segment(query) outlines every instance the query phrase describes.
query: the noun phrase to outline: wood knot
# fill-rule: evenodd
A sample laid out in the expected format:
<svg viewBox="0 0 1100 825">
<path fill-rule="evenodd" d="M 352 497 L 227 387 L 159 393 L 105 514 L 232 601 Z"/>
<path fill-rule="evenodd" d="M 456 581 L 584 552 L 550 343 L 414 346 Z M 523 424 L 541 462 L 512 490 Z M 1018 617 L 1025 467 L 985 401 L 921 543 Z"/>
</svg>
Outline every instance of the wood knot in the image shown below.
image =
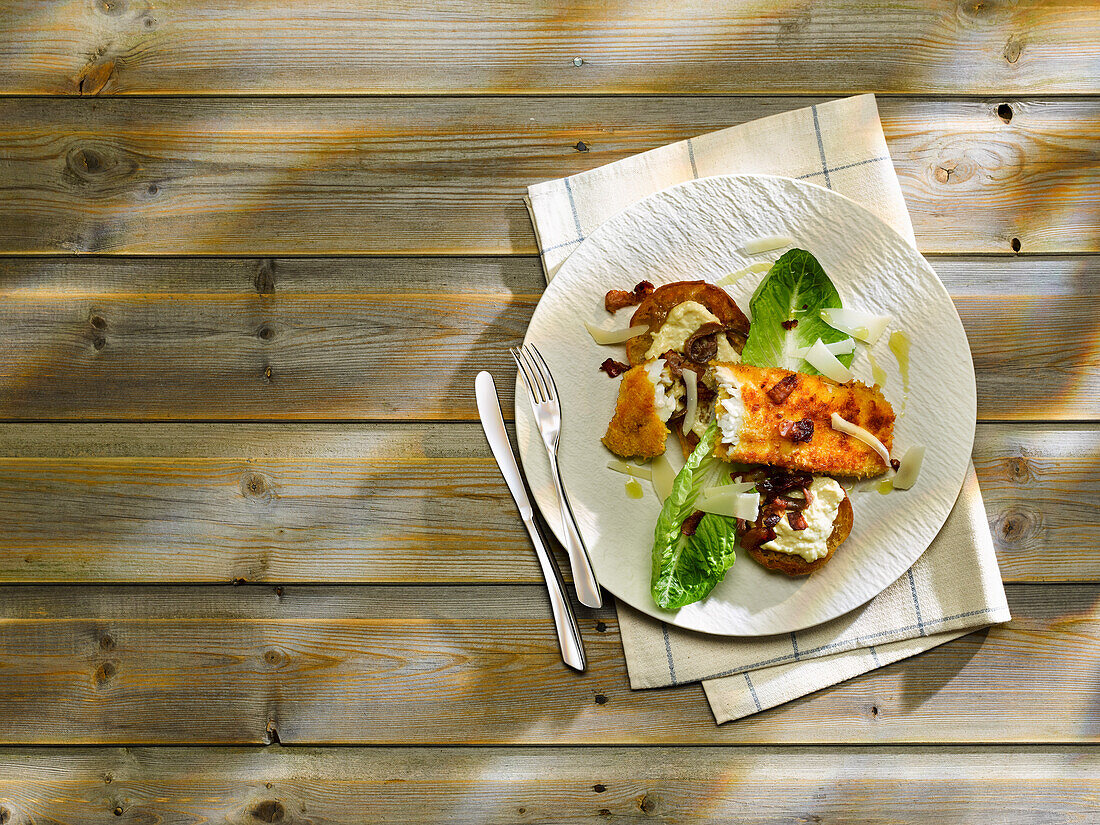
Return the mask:
<svg viewBox="0 0 1100 825">
<path fill-rule="evenodd" d="M 1019 39 L 1012 35 L 1007 42 L 1003 51 L 1003 56 L 1009 64 L 1015 64 L 1020 57 L 1025 45 L 1025 41 L 1021 38 Z"/>
<path fill-rule="evenodd" d="M 98 351 L 104 349 L 107 343 L 105 337 L 101 336 L 95 336 L 92 341 L 94 349 Z"/>
<path fill-rule="evenodd" d="M 99 646 L 101 650 L 108 651 L 115 648 L 115 642 L 111 636 L 107 634 L 105 634 L 99 638 Z"/>
<path fill-rule="evenodd" d="M 1030 535 L 1033 526 L 1031 517 L 1024 513 L 1017 511 L 1008 514 L 1002 518 L 999 526 L 1001 537 L 1006 543 L 1017 544 Z"/>
<path fill-rule="evenodd" d="M 277 800 L 266 800 L 256 804 L 251 808 L 250 813 L 254 818 L 262 822 L 271 823 L 281 822 L 285 816 L 285 807 Z"/>
<path fill-rule="evenodd" d="M 641 811 L 647 814 L 652 814 L 657 809 L 658 801 L 655 795 L 645 794 L 639 799 L 638 806 Z"/>
<path fill-rule="evenodd" d="M 576 150 L 580 152 L 589 152 L 589 147 L 584 141 L 579 141 L 572 147 Z"/>
<path fill-rule="evenodd" d="M 593 786 L 593 791 L 596 793 L 604 793 L 607 787 L 600 783 L 598 783 Z"/>
<path fill-rule="evenodd" d="M 1020 253 L 1022 246 L 1021 242 L 1019 238 L 1013 237 L 1010 242 L 1010 247 L 1014 253 Z"/>
<path fill-rule="evenodd" d="M 100 94 L 110 83 L 116 75 L 117 65 L 116 59 L 97 56 L 82 69 L 76 80 L 77 94 L 84 96 L 92 96 Z"/>
<path fill-rule="evenodd" d="M 609 818 L 612 814 L 610 810 L 606 808 L 602 808 L 598 810 L 598 815 L 604 818 Z"/>
<path fill-rule="evenodd" d="M 289 658 L 283 651 L 273 648 L 265 651 L 263 655 L 264 662 L 272 668 L 277 669 L 285 665 L 289 662 Z"/>
<path fill-rule="evenodd" d="M 0 807 L 0 825 L 5 825 L 9 822 L 11 818 L 11 814 L 9 810 L 5 807 Z"/>
<path fill-rule="evenodd" d="M 596 622 L 596 631 L 600 633 L 606 632 L 607 628 L 606 622 L 601 621 Z"/>
<path fill-rule="evenodd" d="M 122 806 L 116 806 L 113 810 L 113 814 L 117 817 L 121 817 L 124 813 L 124 810 Z"/>
<path fill-rule="evenodd" d="M 261 263 L 253 280 L 254 287 L 259 294 L 266 295 L 274 293 L 275 289 L 275 283 L 274 262 L 270 259 L 265 259 Z"/>
<path fill-rule="evenodd" d="M 877 717 L 879 711 L 878 707 L 873 705 L 871 708 L 871 713 L 873 717 Z"/>
<path fill-rule="evenodd" d="M 280 738 L 274 720 L 270 720 L 267 724 L 264 735 L 264 743 L 268 745 L 275 744 L 280 744 Z"/>
<path fill-rule="evenodd" d="M 272 491 L 273 485 L 270 479 L 257 472 L 247 472 L 242 476 L 240 487 L 242 494 L 248 499 L 266 501 L 270 501 L 272 497 Z"/>
<path fill-rule="evenodd" d="M 159 188 L 157 184 L 153 183 L 148 185 L 146 192 L 153 197 L 159 193 Z"/>
<path fill-rule="evenodd" d="M 269 382 L 273 381 L 273 370 L 271 366 L 267 365 L 264 369 L 263 373 L 263 377 L 265 381 Z"/>
<path fill-rule="evenodd" d="M 87 148 L 79 148 L 70 151 L 66 160 L 68 168 L 79 177 L 84 178 L 104 172 L 109 162 L 105 156 L 93 149 Z"/>
<path fill-rule="evenodd" d="M 1027 482 L 1031 479 L 1031 475 L 1029 465 L 1027 461 L 1024 457 L 1014 457 L 1007 460 L 1008 471 L 1012 480 L 1018 483 L 1023 483 Z"/>
<path fill-rule="evenodd" d="M 97 10 L 108 16 L 118 16 L 124 13 L 127 7 L 125 0 L 97 0 L 96 5 Z"/>
<path fill-rule="evenodd" d="M 100 315 L 93 314 L 90 318 L 90 323 L 92 327 L 98 330 L 104 330 L 107 326 L 106 320 Z"/>
<path fill-rule="evenodd" d="M 117 669 L 114 663 L 108 661 L 102 664 L 95 672 L 95 680 L 97 684 L 101 686 L 105 684 L 117 674 Z"/>
<path fill-rule="evenodd" d="M 257 335 L 261 340 L 268 341 L 272 340 L 275 336 L 275 331 L 270 325 L 264 325 L 259 328 Z"/>
<path fill-rule="evenodd" d="M 601 694 L 596 694 L 594 698 L 596 705 L 605 705 L 608 701 L 608 696 Z"/>
<path fill-rule="evenodd" d="M 103 780 L 105 784 L 111 784 L 113 781 L 113 776 L 110 772 L 103 775 Z"/>
<path fill-rule="evenodd" d="M 1014 113 L 1011 107 L 1008 103 L 1001 103 L 996 110 L 998 116 L 1003 122 L 1007 123 L 1011 122 Z"/>
</svg>

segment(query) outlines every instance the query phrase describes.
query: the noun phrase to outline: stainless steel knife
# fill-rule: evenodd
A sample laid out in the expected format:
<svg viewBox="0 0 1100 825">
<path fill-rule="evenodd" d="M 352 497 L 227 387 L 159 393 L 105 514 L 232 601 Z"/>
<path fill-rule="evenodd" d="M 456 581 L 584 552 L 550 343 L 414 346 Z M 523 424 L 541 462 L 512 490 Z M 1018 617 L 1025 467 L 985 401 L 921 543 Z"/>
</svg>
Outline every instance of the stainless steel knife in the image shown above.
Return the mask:
<svg viewBox="0 0 1100 825">
<path fill-rule="evenodd" d="M 475 395 L 481 423 L 493 454 L 520 513 L 521 518 L 530 537 L 548 589 L 555 626 L 564 663 L 579 671 L 585 670 L 586 662 L 581 635 L 558 568 L 545 545 L 533 519 L 533 508 L 527 494 L 523 478 L 509 443 L 493 378 L 488 372 L 481 371 L 475 379 Z"/>
</svg>

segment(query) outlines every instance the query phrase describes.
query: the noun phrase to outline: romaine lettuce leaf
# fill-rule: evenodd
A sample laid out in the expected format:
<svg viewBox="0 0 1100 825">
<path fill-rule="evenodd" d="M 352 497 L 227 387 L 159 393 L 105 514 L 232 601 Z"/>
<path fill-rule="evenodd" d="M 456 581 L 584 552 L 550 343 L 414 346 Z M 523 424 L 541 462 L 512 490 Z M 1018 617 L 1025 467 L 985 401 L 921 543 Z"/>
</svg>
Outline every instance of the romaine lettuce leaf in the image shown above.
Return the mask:
<svg viewBox="0 0 1100 825">
<path fill-rule="evenodd" d="M 672 492 L 666 500 L 656 523 L 652 563 L 652 594 L 657 605 L 666 609 L 676 609 L 705 598 L 722 579 L 734 562 L 737 540 L 735 519 L 711 514 L 704 514 L 692 536 L 681 535 L 681 524 L 696 510 L 695 503 L 704 487 L 729 482 L 729 466 L 712 455 L 718 423 L 712 422 L 675 480 Z"/>
<path fill-rule="evenodd" d="M 825 308 L 840 308 L 842 304 L 839 294 L 816 258 L 804 249 L 792 249 L 779 258 L 758 287 L 750 301 L 751 322 L 749 335 L 741 357 L 744 363 L 761 367 L 778 367 L 807 374 L 819 374 L 817 370 L 795 352 L 799 349 L 812 346 L 819 337 L 826 344 L 847 340 L 851 337 L 820 320 L 820 311 Z M 846 367 L 850 367 L 855 352 L 837 356 Z M 784 328 L 783 322 L 797 322 L 789 330 Z"/>
</svg>

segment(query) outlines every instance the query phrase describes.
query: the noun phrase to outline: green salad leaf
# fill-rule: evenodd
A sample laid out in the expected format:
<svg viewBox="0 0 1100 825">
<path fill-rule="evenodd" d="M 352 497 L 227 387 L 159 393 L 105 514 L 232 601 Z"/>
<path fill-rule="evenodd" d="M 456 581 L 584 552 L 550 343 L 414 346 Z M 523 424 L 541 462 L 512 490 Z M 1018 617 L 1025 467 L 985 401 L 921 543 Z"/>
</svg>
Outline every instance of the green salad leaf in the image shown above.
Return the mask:
<svg viewBox="0 0 1100 825">
<path fill-rule="evenodd" d="M 692 536 L 684 536 L 681 532 L 682 523 L 696 510 L 695 503 L 704 487 L 729 482 L 729 465 L 712 456 L 718 423 L 712 422 L 674 481 L 672 492 L 666 500 L 656 523 L 652 562 L 652 594 L 657 605 L 666 609 L 676 609 L 705 598 L 722 579 L 734 562 L 737 540 L 735 519 L 708 513 L 703 516 Z"/>
<path fill-rule="evenodd" d="M 809 251 L 793 248 L 778 259 L 758 287 L 750 301 L 751 322 L 749 335 L 741 357 L 744 363 L 761 367 L 777 367 L 813 375 L 819 372 L 795 351 L 812 346 L 819 338 L 827 344 L 848 340 L 850 336 L 826 324 L 820 317 L 820 310 L 827 308 L 840 308 L 842 304 L 839 294 L 820 264 Z M 850 366 L 855 352 L 836 356 L 846 366 Z M 785 321 L 790 328 L 783 327 Z"/>
</svg>

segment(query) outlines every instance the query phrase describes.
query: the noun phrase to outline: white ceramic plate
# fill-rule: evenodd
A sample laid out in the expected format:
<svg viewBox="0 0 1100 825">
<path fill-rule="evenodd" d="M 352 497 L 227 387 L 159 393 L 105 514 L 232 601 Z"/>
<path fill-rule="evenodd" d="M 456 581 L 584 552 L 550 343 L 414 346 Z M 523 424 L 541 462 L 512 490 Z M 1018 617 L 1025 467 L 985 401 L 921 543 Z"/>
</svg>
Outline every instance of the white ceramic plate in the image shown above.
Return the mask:
<svg viewBox="0 0 1100 825">
<path fill-rule="evenodd" d="M 976 404 L 972 358 L 961 322 L 945 288 L 923 257 L 889 226 L 849 199 L 818 186 L 785 178 L 758 176 L 723 176 L 689 182 L 655 194 L 611 218 L 577 248 L 549 285 L 534 314 L 524 342 L 536 344 L 548 362 L 562 397 L 563 429 L 559 456 L 565 484 L 600 582 L 608 591 L 637 609 L 684 628 L 715 634 L 751 636 L 795 631 L 835 618 L 867 602 L 907 571 L 938 532 L 958 496 L 972 449 Z M 889 376 L 884 392 L 899 415 L 894 434 L 895 456 L 916 443 L 927 446 L 923 469 L 913 490 L 882 495 L 875 491 L 852 493 L 856 524 L 848 540 L 822 570 L 798 580 L 764 570 L 743 551 L 725 578 L 705 600 L 670 613 L 655 606 L 650 593 L 651 548 L 660 503 L 646 481 L 644 499 L 631 501 L 624 492 L 625 477 L 605 467 L 612 454 L 599 442 L 613 411 L 618 383 L 597 370 L 608 355 L 625 361 L 624 348 L 596 346 L 581 323 L 586 320 L 605 326 L 627 326 L 632 309 L 623 311 L 612 321 L 603 308 L 603 295 L 610 288 L 629 289 L 643 278 L 657 284 L 689 279 L 714 281 L 753 262 L 775 260 L 783 250 L 746 256 L 741 249 L 747 241 L 774 235 L 788 236 L 817 257 L 841 294 L 845 306 L 889 314 L 895 319 L 887 331 L 902 330 L 912 339 L 908 397 L 885 334 L 871 352 Z M 526 396 L 519 386 L 516 399 L 517 436 L 522 461 L 536 501 L 556 535 L 562 536 L 556 496 Z M 751 275 L 727 289 L 747 315 L 750 295 L 764 275 Z M 852 365 L 856 377 L 872 383 L 868 355 L 860 354 Z M 669 435 L 669 456 L 678 462 L 680 453 L 675 435 Z"/>
</svg>

